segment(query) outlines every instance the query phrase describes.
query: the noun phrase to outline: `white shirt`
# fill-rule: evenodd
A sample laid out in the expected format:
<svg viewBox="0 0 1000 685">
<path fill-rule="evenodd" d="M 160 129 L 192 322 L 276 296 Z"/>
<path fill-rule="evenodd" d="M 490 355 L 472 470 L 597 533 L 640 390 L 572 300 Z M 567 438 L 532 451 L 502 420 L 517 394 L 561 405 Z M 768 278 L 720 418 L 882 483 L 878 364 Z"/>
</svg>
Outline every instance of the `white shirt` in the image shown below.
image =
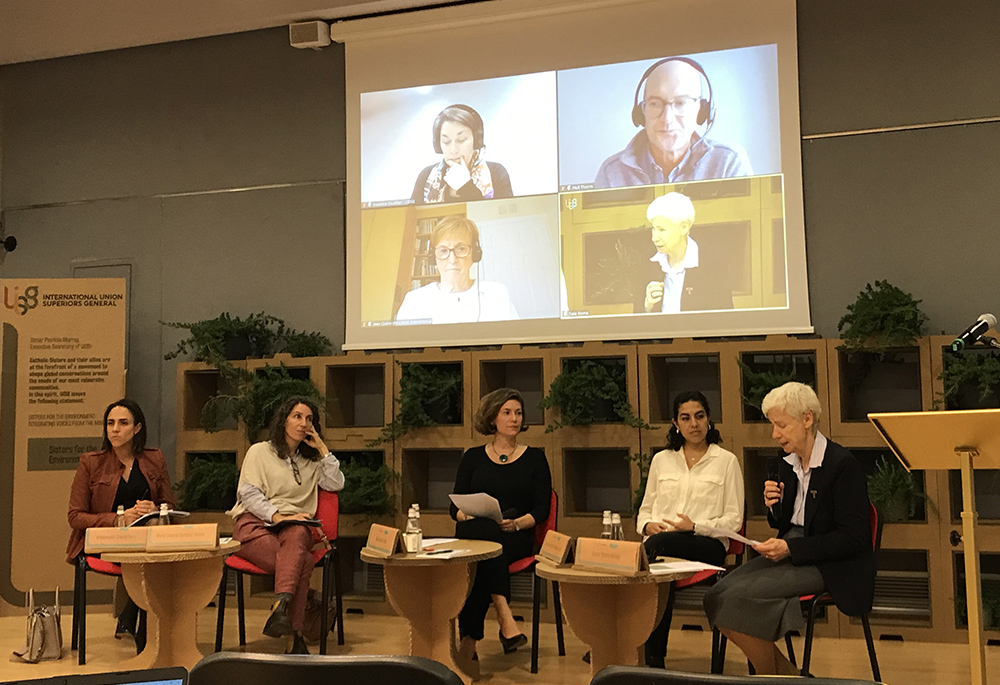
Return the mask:
<svg viewBox="0 0 1000 685">
<path fill-rule="evenodd" d="M 667 255 L 658 251 L 649 261 L 658 263 L 665 275 L 664 280 L 664 292 L 661 307 L 662 313 L 679 313 L 681 309 L 681 301 L 685 272 L 686 268 L 694 268 L 699 266 L 699 252 L 697 243 L 688 236 L 685 256 L 680 265 L 675 268 L 670 265 Z"/>
<path fill-rule="evenodd" d="M 646 524 L 652 521 L 676 520 L 678 513 L 686 514 L 696 525 L 706 525 L 734 532 L 739 531 L 742 525 L 744 506 L 744 487 L 742 474 L 736 455 L 713 443 L 706 453 L 691 469 L 687 467 L 683 451 L 664 450 L 653 456 L 644 497 L 637 518 L 637 531 L 642 535 Z"/>
<path fill-rule="evenodd" d="M 817 431 L 809 461 L 809 471 L 804 471 L 801 461 L 801 457 L 795 453 L 787 454 L 784 460 L 791 465 L 798 479 L 798 487 L 791 520 L 792 525 L 804 526 L 806 499 L 813 469 L 822 465 L 827 445 L 827 438 Z"/>
<path fill-rule="evenodd" d="M 515 320 L 519 317 L 509 297 L 507 289 L 502 283 L 476 280 L 472 287 L 467 290 L 459 292 L 447 292 L 441 288 L 439 282 L 434 282 L 407 293 L 395 317 L 395 321 L 412 321 L 429 320 L 434 324 L 460 323 L 465 322 Z"/>
</svg>

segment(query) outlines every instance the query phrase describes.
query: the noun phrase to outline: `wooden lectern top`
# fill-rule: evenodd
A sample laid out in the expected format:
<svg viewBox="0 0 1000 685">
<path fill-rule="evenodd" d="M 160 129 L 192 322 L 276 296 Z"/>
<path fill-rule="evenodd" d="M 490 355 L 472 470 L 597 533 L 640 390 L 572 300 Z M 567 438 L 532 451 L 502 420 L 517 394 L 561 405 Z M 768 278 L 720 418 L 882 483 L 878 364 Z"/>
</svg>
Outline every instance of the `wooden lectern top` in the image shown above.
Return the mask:
<svg viewBox="0 0 1000 685">
<path fill-rule="evenodd" d="M 959 448 L 968 448 L 976 453 L 972 457 L 973 469 L 1000 469 L 1000 409 L 983 409 L 983 410 L 876 413 L 867 414 L 869 419 L 895 454 L 908 469 L 960 469 L 960 460 L 955 451 Z"/>
</svg>

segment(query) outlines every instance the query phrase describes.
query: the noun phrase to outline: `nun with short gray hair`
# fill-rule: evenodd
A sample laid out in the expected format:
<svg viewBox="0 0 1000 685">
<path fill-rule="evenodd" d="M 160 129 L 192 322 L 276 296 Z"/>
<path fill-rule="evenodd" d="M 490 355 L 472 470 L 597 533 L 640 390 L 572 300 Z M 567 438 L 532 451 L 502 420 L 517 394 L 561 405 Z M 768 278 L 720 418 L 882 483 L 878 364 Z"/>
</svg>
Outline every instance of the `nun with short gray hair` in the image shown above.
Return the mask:
<svg viewBox="0 0 1000 685">
<path fill-rule="evenodd" d="M 816 392 L 806 384 L 791 382 L 771 390 L 762 402 L 762 409 L 772 426 L 772 437 L 787 455 L 778 464 L 778 481 L 766 480 L 763 495 L 770 525 L 777 530 L 777 535 L 753 547 L 759 555 L 728 575 L 708 592 L 703 602 L 710 622 L 742 649 L 759 674 L 794 674 L 798 672 L 773 643 L 792 630 L 801 630 L 804 624 L 798 596 L 828 591 L 839 609 L 851 617 L 870 612 L 873 603 L 875 568 L 866 480 L 862 468 L 850 451 L 828 439 L 817 429 L 822 410 Z"/>
</svg>

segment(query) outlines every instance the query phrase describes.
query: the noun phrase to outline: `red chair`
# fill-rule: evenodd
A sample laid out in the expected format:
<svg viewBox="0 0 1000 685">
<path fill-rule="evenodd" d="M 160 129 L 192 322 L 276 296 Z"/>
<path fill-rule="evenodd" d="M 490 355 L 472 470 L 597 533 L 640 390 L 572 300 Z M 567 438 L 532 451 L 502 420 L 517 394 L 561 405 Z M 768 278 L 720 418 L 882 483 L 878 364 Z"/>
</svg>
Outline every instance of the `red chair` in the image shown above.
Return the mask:
<svg viewBox="0 0 1000 685">
<path fill-rule="evenodd" d="M 322 529 L 331 544 L 330 550 L 322 549 L 313 552 L 315 565 L 323 569 L 321 600 L 321 623 L 320 654 L 327 654 L 327 638 L 331 628 L 328 624 L 328 612 L 331 590 L 336 594 L 336 611 L 335 622 L 338 633 L 338 644 L 343 646 L 344 642 L 341 574 L 339 560 L 339 552 L 336 545 L 339 519 L 339 498 L 337 493 L 319 489 L 317 516 L 323 523 Z M 229 571 L 235 572 L 238 608 L 239 645 L 246 646 L 243 574 L 266 576 L 272 575 L 246 560 L 231 554 L 226 558 L 219 593 L 215 652 L 221 651 L 223 634 L 226 591 Z"/>
<path fill-rule="evenodd" d="M 75 566 L 71 650 L 78 650 L 78 665 L 86 665 L 86 573 L 91 572 L 103 575 L 120 577 L 122 573 L 120 565 L 105 561 L 96 556 L 81 554 L 77 557 Z M 137 653 L 141 652 L 141 648 L 145 645 L 146 625 L 146 612 L 140 608 L 139 612 L 136 639 Z"/>
<path fill-rule="evenodd" d="M 531 659 L 530 672 L 535 675 L 538 671 L 538 653 L 541 593 L 544 581 L 540 576 L 534 573 L 533 592 Z M 535 526 L 535 548 L 540 548 L 548 531 L 556 529 L 556 524 L 558 504 L 556 491 L 552 490 L 549 517 L 542 523 Z M 565 656 L 565 649 L 558 581 L 552 581 L 552 593 L 556 624 L 558 651 L 559 656 Z M 509 574 L 513 575 L 521 572 L 534 571 L 536 560 L 534 556 L 529 556 L 509 564 Z"/>
<path fill-rule="evenodd" d="M 808 611 L 807 624 L 801 675 L 808 676 L 812 647 L 815 621 L 820 609 L 824 607 L 836 606 L 830 594 L 825 591 L 816 595 L 804 595 L 799 597 L 800 602 Z M 880 671 L 877 660 L 868 614 L 862 614 L 861 620 L 865 635 L 870 663 L 874 680 L 880 682 Z M 876 556 L 880 548 L 882 527 L 876 507 L 870 502 L 870 522 L 873 550 Z M 790 634 L 786 634 L 785 638 L 789 661 L 795 666 L 795 658 Z"/>
</svg>

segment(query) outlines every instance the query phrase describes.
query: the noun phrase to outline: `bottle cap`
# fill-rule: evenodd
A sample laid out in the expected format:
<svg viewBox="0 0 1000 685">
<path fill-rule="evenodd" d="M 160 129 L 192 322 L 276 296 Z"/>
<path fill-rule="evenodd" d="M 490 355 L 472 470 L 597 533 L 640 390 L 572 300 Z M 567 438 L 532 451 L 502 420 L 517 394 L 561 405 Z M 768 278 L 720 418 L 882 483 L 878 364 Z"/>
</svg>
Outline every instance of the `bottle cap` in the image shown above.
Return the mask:
<svg viewBox="0 0 1000 685">
<path fill-rule="evenodd" d="M 616 513 L 615 513 L 613 514 L 612 515 L 612 524 L 619 524 L 620 526 L 621 520 L 620 514 Z"/>
<path fill-rule="evenodd" d="M 609 525 L 612 523 L 612 519 L 610 511 L 606 511 L 603 515 L 603 524 L 605 525 Z"/>
</svg>

